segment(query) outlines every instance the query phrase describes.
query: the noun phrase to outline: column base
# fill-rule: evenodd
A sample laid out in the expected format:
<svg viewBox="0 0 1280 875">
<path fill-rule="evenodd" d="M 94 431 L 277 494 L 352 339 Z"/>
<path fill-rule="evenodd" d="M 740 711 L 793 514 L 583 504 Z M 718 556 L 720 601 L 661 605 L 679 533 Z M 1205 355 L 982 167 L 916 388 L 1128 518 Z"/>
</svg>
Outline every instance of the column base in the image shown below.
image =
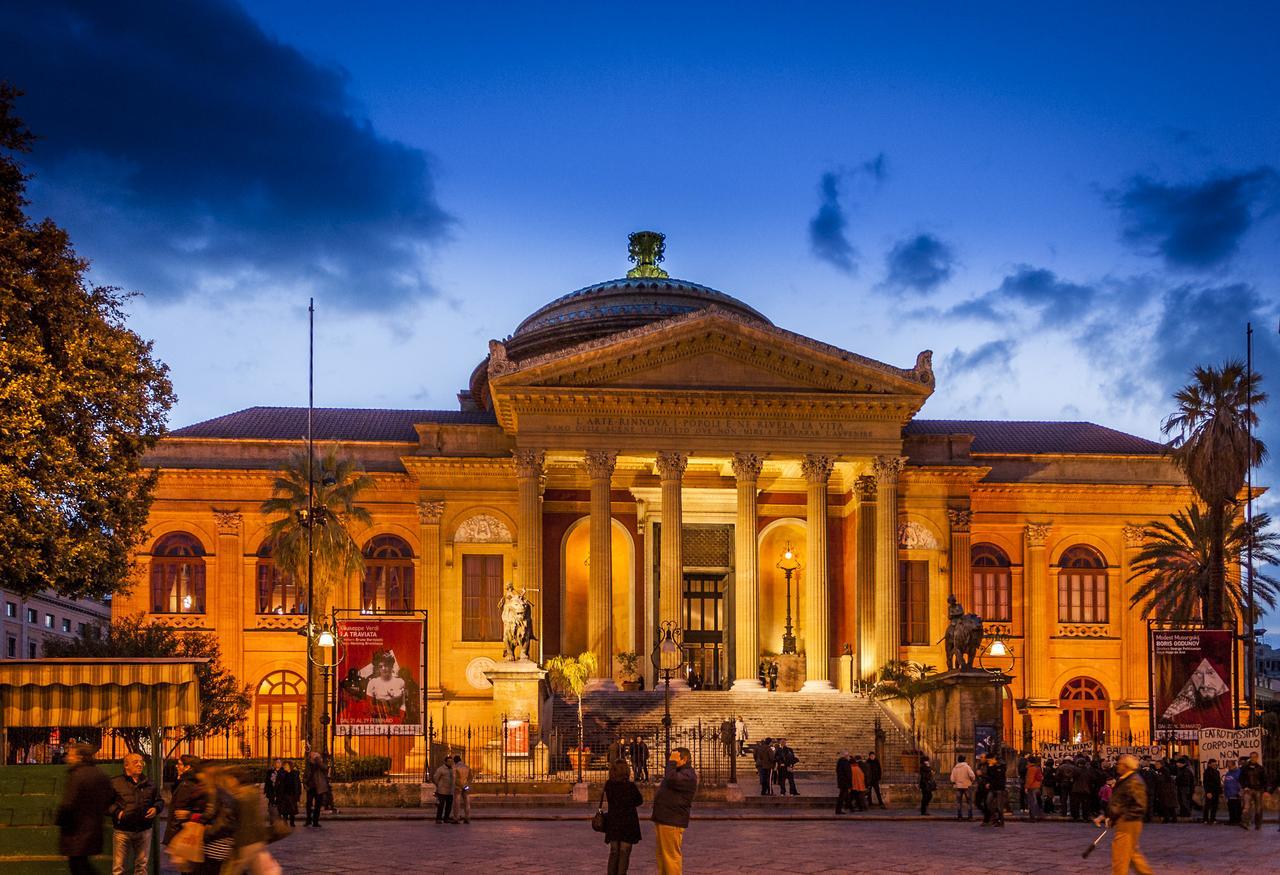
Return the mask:
<svg viewBox="0 0 1280 875">
<path fill-rule="evenodd" d="M 839 692 L 829 680 L 806 680 L 800 690 L 803 693 L 837 693 Z"/>
<path fill-rule="evenodd" d="M 618 692 L 619 688 L 612 678 L 593 678 L 588 680 L 584 692 Z"/>
<path fill-rule="evenodd" d="M 767 688 L 754 678 L 749 680 L 735 680 L 729 691 L 736 693 L 764 693 L 768 692 Z"/>
</svg>

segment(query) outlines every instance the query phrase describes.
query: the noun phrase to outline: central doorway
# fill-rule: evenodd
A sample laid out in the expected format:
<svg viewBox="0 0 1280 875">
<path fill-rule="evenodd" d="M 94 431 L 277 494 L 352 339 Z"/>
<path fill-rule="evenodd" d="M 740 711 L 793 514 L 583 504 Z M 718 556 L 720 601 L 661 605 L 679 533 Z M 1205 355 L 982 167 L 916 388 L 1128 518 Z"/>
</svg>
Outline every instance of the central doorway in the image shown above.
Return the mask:
<svg viewBox="0 0 1280 875">
<path fill-rule="evenodd" d="M 686 661 L 690 668 L 690 680 L 697 684 L 696 688 L 707 690 L 722 690 L 728 681 L 725 638 L 725 622 L 727 599 L 727 575 L 722 574 L 685 572 L 683 584 L 683 643 Z"/>
</svg>

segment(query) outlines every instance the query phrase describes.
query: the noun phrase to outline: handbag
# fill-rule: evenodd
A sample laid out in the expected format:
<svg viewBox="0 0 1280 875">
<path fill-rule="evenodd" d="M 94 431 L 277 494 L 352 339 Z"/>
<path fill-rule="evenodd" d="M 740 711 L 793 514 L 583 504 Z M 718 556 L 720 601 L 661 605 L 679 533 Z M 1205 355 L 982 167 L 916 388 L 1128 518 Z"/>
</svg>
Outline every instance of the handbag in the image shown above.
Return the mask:
<svg viewBox="0 0 1280 875">
<path fill-rule="evenodd" d="M 607 829 L 607 814 L 604 810 L 605 794 L 602 788 L 599 804 L 597 810 L 592 817 L 591 826 L 594 832 L 604 833 Z"/>
<path fill-rule="evenodd" d="M 202 824 L 190 821 L 183 825 L 181 829 L 167 846 L 168 853 L 176 862 L 193 864 L 204 862 L 204 840 L 205 828 Z"/>
<path fill-rule="evenodd" d="M 284 817 L 278 817 L 271 820 L 269 830 L 268 843 L 273 843 L 287 837 L 292 834 L 293 829 Z"/>
</svg>

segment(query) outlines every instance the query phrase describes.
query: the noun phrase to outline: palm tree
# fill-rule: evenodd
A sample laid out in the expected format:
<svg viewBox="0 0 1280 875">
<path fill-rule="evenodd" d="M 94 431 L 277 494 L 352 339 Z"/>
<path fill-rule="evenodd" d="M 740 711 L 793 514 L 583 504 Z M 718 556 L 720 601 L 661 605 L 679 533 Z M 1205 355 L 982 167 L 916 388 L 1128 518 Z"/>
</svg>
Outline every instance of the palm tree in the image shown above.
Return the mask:
<svg viewBox="0 0 1280 875">
<path fill-rule="evenodd" d="M 554 656 L 545 662 L 549 682 L 554 690 L 562 696 L 572 694 L 576 700 L 578 731 L 577 758 L 579 778 L 581 782 L 584 725 L 583 718 L 583 696 L 588 680 L 596 673 L 598 666 L 595 654 L 587 650 L 576 657 L 564 655 Z"/>
<path fill-rule="evenodd" d="M 1141 605 L 1143 618 L 1180 624 L 1196 621 L 1207 615 L 1210 604 L 1210 584 L 1212 561 L 1212 534 L 1209 516 L 1196 504 L 1176 514 L 1167 521 L 1152 521 L 1144 527 L 1145 543 L 1132 562 L 1130 581 L 1143 580 L 1129 601 L 1134 606 Z M 1268 530 L 1271 521 L 1268 513 L 1254 515 L 1252 522 L 1239 519 L 1226 534 L 1224 558 L 1237 565 L 1248 541 L 1252 536 L 1255 562 L 1260 565 L 1274 565 L 1280 562 L 1280 536 Z M 1247 609 L 1247 598 L 1239 576 L 1232 575 L 1225 578 L 1225 619 L 1234 624 Z M 1260 571 L 1254 571 L 1255 599 L 1270 608 L 1275 608 L 1280 590 L 1280 581 Z"/>
<path fill-rule="evenodd" d="M 1208 576 L 1203 620 L 1208 628 L 1223 628 L 1226 590 L 1225 543 L 1229 520 L 1234 516 L 1238 497 L 1246 482 L 1248 471 L 1266 458 L 1266 446 L 1250 433 L 1257 425 L 1256 408 L 1266 401 L 1266 394 L 1257 390 L 1260 374 L 1247 375 L 1244 364 L 1237 360 L 1226 362 L 1221 369 L 1199 366 L 1193 370 L 1193 381 L 1173 395 L 1179 408 L 1164 421 L 1163 432 L 1172 436 L 1168 447 L 1173 461 L 1185 475 L 1205 506 L 1209 540 Z"/>
<path fill-rule="evenodd" d="M 350 530 L 351 523 L 372 524 L 368 510 L 355 504 L 361 493 L 374 486 L 373 477 L 361 471 L 352 456 L 340 454 L 336 444 L 309 462 L 305 451 L 293 453 L 272 485 L 274 496 L 261 504 L 263 514 L 281 514 L 268 528 L 268 539 L 276 566 L 297 581 L 306 581 L 308 564 L 308 521 L 311 525 L 311 550 L 315 605 L 308 604 L 309 618 L 313 621 L 323 614 L 334 584 L 364 570 L 362 553 Z M 314 514 L 308 514 L 308 468 L 313 482 Z"/>
<path fill-rule="evenodd" d="M 900 699 L 905 701 L 908 707 L 911 737 L 915 748 L 919 750 L 919 734 L 917 730 L 917 700 L 933 689 L 936 683 L 934 666 L 897 659 L 888 661 L 879 671 L 879 677 L 872 691 L 874 697 L 882 699 Z"/>
</svg>

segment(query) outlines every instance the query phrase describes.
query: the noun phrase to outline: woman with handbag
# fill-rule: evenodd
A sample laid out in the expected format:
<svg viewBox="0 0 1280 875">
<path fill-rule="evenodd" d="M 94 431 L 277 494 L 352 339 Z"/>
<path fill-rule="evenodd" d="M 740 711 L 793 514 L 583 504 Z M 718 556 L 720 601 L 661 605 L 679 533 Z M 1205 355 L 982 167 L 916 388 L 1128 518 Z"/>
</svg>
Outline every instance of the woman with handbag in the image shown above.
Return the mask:
<svg viewBox="0 0 1280 875">
<path fill-rule="evenodd" d="M 611 765 L 608 779 L 602 792 L 602 803 L 607 801 L 608 811 L 603 814 L 605 839 L 610 848 L 608 875 L 627 875 L 632 847 L 641 840 L 641 835 L 637 810 L 643 803 L 643 798 L 637 786 L 631 779 L 630 767 L 625 760 L 619 759 Z"/>
<path fill-rule="evenodd" d="M 296 817 L 301 797 L 301 786 L 300 775 L 291 760 L 285 760 L 281 771 L 276 793 L 275 801 L 277 813 L 281 819 L 287 821 L 290 827 L 296 826 Z"/>
</svg>

